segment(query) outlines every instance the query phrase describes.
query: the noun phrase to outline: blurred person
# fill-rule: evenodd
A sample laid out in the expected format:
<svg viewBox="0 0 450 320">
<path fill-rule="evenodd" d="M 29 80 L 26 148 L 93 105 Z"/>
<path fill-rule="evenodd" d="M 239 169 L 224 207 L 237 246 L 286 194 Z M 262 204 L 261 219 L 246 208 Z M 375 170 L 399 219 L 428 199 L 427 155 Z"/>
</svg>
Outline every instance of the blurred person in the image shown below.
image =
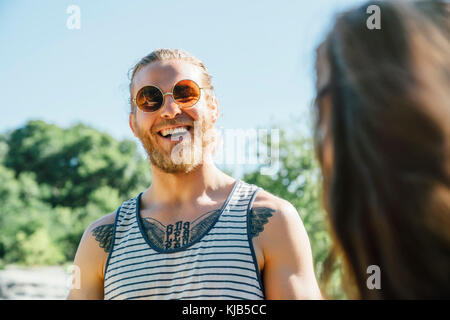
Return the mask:
<svg viewBox="0 0 450 320">
<path fill-rule="evenodd" d="M 148 188 L 137 196 L 124 202 L 118 210 L 92 223 L 86 230 L 79 245 L 74 262 L 79 271 L 79 288 L 71 288 L 68 299 L 321 299 L 321 294 L 315 278 L 309 239 L 297 211 L 292 204 L 257 187 L 226 175 L 215 166 L 212 159 L 217 138 L 213 126 L 218 116 L 218 103 L 214 93 L 210 75 L 202 62 L 185 51 L 179 50 L 159 49 L 146 56 L 132 68 L 130 86 L 131 108 L 129 116 L 130 128 L 143 145 L 151 162 L 152 182 Z"/>
<path fill-rule="evenodd" d="M 448 3 L 437 1 L 381 1 L 368 3 L 338 16 L 325 41 L 318 47 L 316 65 L 317 79 L 315 145 L 323 176 L 323 200 L 336 246 L 335 251 L 342 260 L 347 281 L 346 291 L 350 298 L 375 299 L 413 299 L 450 298 L 450 35 Z M 381 29 L 369 30 L 366 25 L 367 16 L 366 10 L 371 4 L 379 6 L 381 14 Z M 380 272 L 379 288 L 370 286 L 368 278 L 373 274 L 369 266 L 376 266 Z"/>
</svg>

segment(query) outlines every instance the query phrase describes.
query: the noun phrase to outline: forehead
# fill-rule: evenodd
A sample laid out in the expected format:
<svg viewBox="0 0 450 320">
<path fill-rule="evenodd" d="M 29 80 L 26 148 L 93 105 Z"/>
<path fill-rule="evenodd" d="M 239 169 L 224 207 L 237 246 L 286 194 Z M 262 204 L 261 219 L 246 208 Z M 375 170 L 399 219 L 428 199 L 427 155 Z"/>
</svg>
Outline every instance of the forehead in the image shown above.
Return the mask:
<svg viewBox="0 0 450 320">
<path fill-rule="evenodd" d="M 193 80 L 201 86 L 202 84 L 201 78 L 202 74 L 200 68 L 186 61 L 178 60 L 169 60 L 167 61 L 155 61 L 143 67 L 137 71 L 134 77 L 132 88 L 133 91 L 148 85 L 153 85 L 157 86 L 164 91 L 170 91 L 175 83 L 180 80 L 187 79 Z"/>
</svg>

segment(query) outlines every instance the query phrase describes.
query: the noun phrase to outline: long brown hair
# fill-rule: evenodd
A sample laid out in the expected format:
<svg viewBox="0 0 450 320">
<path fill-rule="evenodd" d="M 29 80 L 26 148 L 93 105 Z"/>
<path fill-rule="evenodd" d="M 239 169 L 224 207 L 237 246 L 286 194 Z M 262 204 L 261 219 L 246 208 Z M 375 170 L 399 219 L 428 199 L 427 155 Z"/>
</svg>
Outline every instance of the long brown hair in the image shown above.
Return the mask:
<svg viewBox="0 0 450 320">
<path fill-rule="evenodd" d="M 318 116 L 316 128 L 316 149 L 319 160 L 324 170 L 324 133 L 320 129 L 326 97 L 330 106 L 330 117 L 326 124 L 332 148 L 332 169 L 328 174 L 324 171 L 324 203 L 338 250 L 345 263 L 347 273 L 354 282 L 356 290 L 350 293 L 351 298 L 380 299 L 450 298 L 450 35 L 448 3 L 440 1 L 418 1 L 405 3 L 401 1 L 373 1 L 338 16 L 333 28 L 319 48 L 317 62 L 324 62 L 316 68 L 321 79 L 318 83 Z M 368 30 L 366 22 L 370 14 L 365 13 L 369 5 L 378 5 L 381 13 L 381 29 Z M 381 289 L 369 289 L 367 282 L 369 275 L 367 269 L 370 265 L 378 266 L 381 273 Z M 324 63 L 328 71 L 319 72 Z"/>
</svg>

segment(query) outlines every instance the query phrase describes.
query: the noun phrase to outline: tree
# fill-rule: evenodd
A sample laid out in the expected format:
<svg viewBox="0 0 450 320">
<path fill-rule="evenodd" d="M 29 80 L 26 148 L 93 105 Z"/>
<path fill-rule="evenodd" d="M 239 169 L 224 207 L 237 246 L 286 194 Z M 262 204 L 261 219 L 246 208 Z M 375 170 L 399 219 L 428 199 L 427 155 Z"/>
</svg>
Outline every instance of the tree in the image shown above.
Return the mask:
<svg viewBox="0 0 450 320">
<path fill-rule="evenodd" d="M 259 168 L 252 172 L 246 174 L 243 178 L 246 182 L 258 185 L 267 191 L 292 203 L 298 211 L 307 231 L 311 243 L 316 275 L 321 284 L 324 277 L 324 263 L 330 254 L 331 246 L 331 240 L 327 226 L 326 216 L 321 204 L 321 177 L 319 167 L 315 158 L 313 140 L 295 132 L 289 138 L 285 130 L 281 130 L 279 142 L 279 159 L 280 165 L 279 169 L 273 176 L 261 175 Z M 325 293 L 334 298 L 345 298 L 340 288 L 340 266 L 336 265 L 331 276 L 332 280 Z M 266 139 L 268 150 L 272 150 L 270 136 Z"/>
<path fill-rule="evenodd" d="M 102 216 L 112 212 L 125 200 L 134 196 L 149 185 L 151 179 L 148 162 L 138 153 L 136 143 L 128 140 L 118 141 L 108 135 L 82 124 L 78 124 L 66 129 L 40 121 L 30 121 L 26 125 L 0 137 L 0 220 L 0 263 L 51 264 L 73 260 L 79 242 L 84 231 L 88 225 Z"/>
<path fill-rule="evenodd" d="M 119 142 L 107 134 L 102 133 L 81 123 L 65 129 L 40 121 L 30 121 L 23 127 L 13 131 L 7 140 L 9 147 L 4 164 L 15 172 L 16 177 L 23 172 L 35 172 L 36 180 L 40 185 L 45 184 L 48 189 L 43 199 L 54 207 L 58 206 L 79 207 L 85 206 L 89 200 L 89 195 L 97 189 L 106 186 L 118 190 L 119 196 L 125 198 L 130 196 L 130 191 L 146 183 L 150 180 L 148 165 L 138 153 L 136 144 L 132 141 L 124 140 Z"/>
</svg>

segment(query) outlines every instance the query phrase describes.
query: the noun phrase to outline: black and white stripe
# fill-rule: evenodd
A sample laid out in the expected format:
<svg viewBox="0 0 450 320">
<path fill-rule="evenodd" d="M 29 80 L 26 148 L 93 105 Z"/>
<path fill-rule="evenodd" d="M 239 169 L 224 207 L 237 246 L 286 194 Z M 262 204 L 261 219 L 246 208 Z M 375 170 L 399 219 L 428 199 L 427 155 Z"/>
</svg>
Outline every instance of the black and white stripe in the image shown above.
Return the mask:
<svg viewBox="0 0 450 320">
<path fill-rule="evenodd" d="M 155 249 L 144 236 L 138 220 L 139 196 L 126 201 L 122 205 L 116 217 L 113 243 L 105 269 L 104 288 L 104 299 L 265 299 L 248 225 L 248 211 L 258 187 L 238 180 L 224 205 L 216 223 L 197 241 L 180 250 L 172 252 L 161 252 Z"/>
</svg>

